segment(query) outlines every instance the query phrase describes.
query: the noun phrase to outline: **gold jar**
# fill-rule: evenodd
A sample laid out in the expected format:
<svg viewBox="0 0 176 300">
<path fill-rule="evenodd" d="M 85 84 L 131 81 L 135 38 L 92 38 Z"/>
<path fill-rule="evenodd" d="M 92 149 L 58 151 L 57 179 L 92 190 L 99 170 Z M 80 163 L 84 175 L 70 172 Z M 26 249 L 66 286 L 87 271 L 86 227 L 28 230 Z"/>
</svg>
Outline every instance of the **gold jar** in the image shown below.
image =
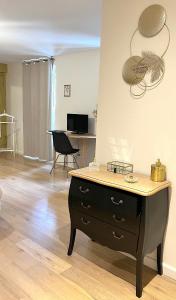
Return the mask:
<svg viewBox="0 0 176 300">
<path fill-rule="evenodd" d="M 151 180 L 157 182 L 161 182 L 166 180 L 166 168 L 165 166 L 161 164 L 160 159 L 158 159 L 156 163 L 157 164 L 152 164 L 151 167 Z"/>
</svg>

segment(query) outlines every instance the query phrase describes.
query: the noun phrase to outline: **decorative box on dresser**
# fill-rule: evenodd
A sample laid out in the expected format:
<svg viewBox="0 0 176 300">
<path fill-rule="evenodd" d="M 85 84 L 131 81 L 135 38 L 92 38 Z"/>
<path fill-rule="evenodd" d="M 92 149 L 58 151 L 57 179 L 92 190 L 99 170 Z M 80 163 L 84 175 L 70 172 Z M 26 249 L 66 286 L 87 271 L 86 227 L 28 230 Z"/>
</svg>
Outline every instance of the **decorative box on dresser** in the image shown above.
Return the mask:
<svg viewBox="0 0 176 300">
<path fill-rule="evenodd" d="M 141 298 L 143 289 L 142 280 L 142 275 L 144 256 L 156 249 L 157 249 L 157 260 L 158 274 L 163 275 L 162 261 L 163 257 L 163 242 L 167 223 L 169 204 L 168 190 L 170 185 L 169 181 L 159 182 L 152 182 L 148 176 L 139 174 L 135 174 L 138 178 L 138 182 L 134 183 L 129 183 L 124 180 L 124 175 L 111 173 L 102 166 L 98 170 L 91 168 L 85 168 L 69 172 L 72 177 L 69 193 L 69 207 L 71 223 L 71 228 L 70 241 L 68 251 L 68 255 L 72 254 L 76 233 L 76 229 L 81 230 L 93 240 L 112 249 L 128 253 L 132 255 L 136 258 L 136 296 Z"/>
</svg>

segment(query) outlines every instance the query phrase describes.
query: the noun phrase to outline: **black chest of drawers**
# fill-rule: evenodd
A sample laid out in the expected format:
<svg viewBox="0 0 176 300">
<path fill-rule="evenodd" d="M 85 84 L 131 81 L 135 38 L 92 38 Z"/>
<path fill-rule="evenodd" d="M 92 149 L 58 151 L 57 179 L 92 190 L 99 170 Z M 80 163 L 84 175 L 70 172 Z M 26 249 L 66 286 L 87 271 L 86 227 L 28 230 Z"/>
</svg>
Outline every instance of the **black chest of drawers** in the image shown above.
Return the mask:
<svg viewBox="0 0 176 300">
<path fill-rule="evenodd" d="M 70 242 L 68 251 L 68 255 L 72 255 L 76 232 L 76 228 L 82 231 L 95 241 L 112 249 L 129 253 L 136 258 L 136 293 L 137 297 L 142 297 L 142 276 L 143 262 L 145 255 L 157 248 L 157 258 L 158 274 L 162 275 L 163 240 L 167 222 L 168 212 L 168 188 L 166 187 L 150 196 L 144 196 L 140 195 L 87 180 L 79 178 L 73 176 L 71 182 L 69 194 L 69 207 L 71 222 L 71 229 Z"/>
</svg>

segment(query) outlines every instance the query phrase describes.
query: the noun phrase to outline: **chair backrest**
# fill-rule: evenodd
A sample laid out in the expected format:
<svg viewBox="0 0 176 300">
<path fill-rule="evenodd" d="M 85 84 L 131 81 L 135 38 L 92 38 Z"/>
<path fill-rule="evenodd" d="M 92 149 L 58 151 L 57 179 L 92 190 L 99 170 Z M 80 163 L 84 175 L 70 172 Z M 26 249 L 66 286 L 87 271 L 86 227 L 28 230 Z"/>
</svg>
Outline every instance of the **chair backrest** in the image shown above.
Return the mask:
<svg viewBox="0 0 176 300">
<path fill-rule="evenodd" d="M 55 151 L 57 152 L 65 155 L 69 153 L 73 150 L 73 148 L 67 136 L 64 132 L 60 132 L 54 131 L 52 132 L 53 138 L 53 142 Z"/>
</svg>

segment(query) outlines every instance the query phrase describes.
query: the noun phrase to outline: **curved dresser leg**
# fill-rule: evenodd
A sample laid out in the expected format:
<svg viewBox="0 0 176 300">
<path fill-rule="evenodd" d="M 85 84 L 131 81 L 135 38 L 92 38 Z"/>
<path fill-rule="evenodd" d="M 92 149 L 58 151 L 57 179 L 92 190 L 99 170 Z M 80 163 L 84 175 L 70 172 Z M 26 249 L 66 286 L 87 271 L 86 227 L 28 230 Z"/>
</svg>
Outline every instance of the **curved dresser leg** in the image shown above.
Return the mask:
<svg viewBox="0 0 176 300">
<path fill-rule="evenodd" d="M 144 258 L 143 257 L 139 257 L 138 259 L 137 257 L 136 264 L 136 295 L 139 299 L 142 295 L 143 285 L 143 262 Z"/>
<path fill-rule="evenodd" d="M 157 265 L 158 273 L 159 275 L 163 275 L 163 241 L 157 248 Z"/>
<path fill-rule="evenodd" d="M 73 255 L 72 254 L 74 245 L 76 234 L 76 228 L 73 228 L 71 225 L 70 239 L 69 246 L 67 254 L 69 256 Z"/>
</svg>

